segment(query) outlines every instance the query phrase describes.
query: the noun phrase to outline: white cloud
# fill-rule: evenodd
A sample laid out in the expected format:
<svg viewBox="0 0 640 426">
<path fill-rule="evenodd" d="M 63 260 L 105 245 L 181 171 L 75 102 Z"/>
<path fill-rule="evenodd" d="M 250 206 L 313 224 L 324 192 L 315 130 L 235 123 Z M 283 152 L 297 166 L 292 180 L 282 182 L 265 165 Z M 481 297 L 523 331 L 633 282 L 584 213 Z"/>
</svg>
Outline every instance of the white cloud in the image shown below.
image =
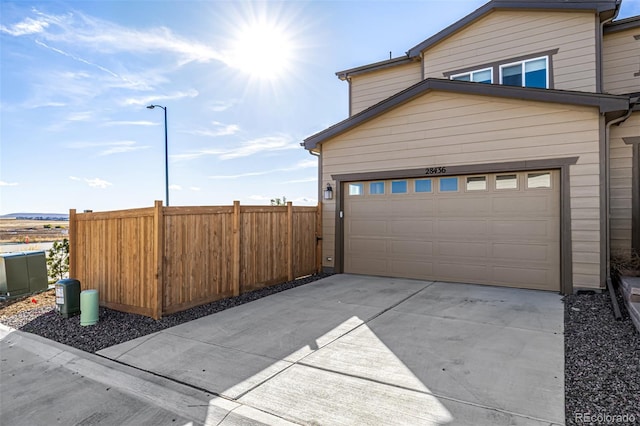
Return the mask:
<svg viewBox="0 0 640 426">
<path fill-rule="evenodd" d="M 23 21 L 7 27 L 3 25 L 0 25 L 0 32 L 2 32 L 14 36 L 21 36 L 25 35 L 42 33 L 45 29 L 49 27 L 49 23 L 44 19 L 34 19 L 27 17 Z"/>
<path fill-rule="evenodd" d="M 102 124 L 104 126 L 156 126 L 160 124 L 159 122 L 145 121 L 109 121 Z"/>
<path fill-rule="evenodd" d="M 172 158 L 178 160 L 191 160 L 207 156 L 216 156 L 222 160 L 226 160 L 247 157 L 256 154 L 263 154 L 268 152 L 295 149 L 299 149 L 299 145 L 291 141 L 290 136 L 269 136 L 242 142 L 237 147 L 207 149 L 181 154 L 171 155 Z"/>
<path fill-rule="evenodd" d="M 91 112 L 78 112 L 70 114 L 65 118 L 69 121 L 86 121 L 90 120 L 93 116 Z"/>
<path fill-rule="evenodd" d="M 0 181 L 0 186 L 16 186 L 19 184 L 16 182 L 12 182 Z"/>
<path fill-rule="evenodd" d="M 209 106 L 209 109 L 214 112 L 221 112 L 231 108 L 232 107 L 239 102 L 235 100 L 230 100 L 232 101 L 217 101 L 213 102 L 213 104 Z"/>
<path fill-rule="evenodd" d="M 236 179 L 245 177 L 249 177 L 266 175 L 279 172 L 289 172 L 316 166 L 316 162 L 313 160 L 303 160 L 293 165 L 293 166 L 263 171 L 257 172 L 251 172 L 241 173 L 233 175 L 217 175 L 209 176 L 210 179 L 217 179 L 221 180 L 232 179 Z"/>
<path fill-rule="evenodd" d="M 103 189 L 104 189 L 108 187 L 113 185 L 109 182 L 99 178 L 87 179 L 85 177 L 84 181 L 88 183 L 90 187 L 93 187 Z"/>
<path fill-rule="evenodd" d="M 175 184 L 173 184 L 169 186 L 169 189 L 174 190 L 181 190 L 183 189 L 182 186 Z"/>
<path fill-rule="evenodd" d="M 188 130 L 184 131 L 184 133 L 204 136 L 213 137 L 232 135 L 236 133 L 240 130 L 239 126 L 235 124 L 226 125 L 222 123 L 214 121 L 213 123 L 213 129 Z"/>
<path fill-rule="evenodd" d="M 308 178 L 297 179 L 285 181 L 284 183 L 289 183 L 287 184 L 294 183 L 301 183 L 312 182 L 317 181 L 317 177 L 306 177 Z"/>
<path fill-rule="evenodd" d="M 38 38 L 50 42 L 63 43 L 87 51 L 95 51 L 107 54 L 112 54 L 120 52 L 169 54 L 174 56 L 177 64 L 182 65 L 193 61 L 205 63 L 215 61 L 229 62 L 224 54 L 208 45 L 197 40 L 185 38 L 173 33 L 171 29 L 164 27 L 159 27 L 136 29 L 123 26 L 109 21 L 96 18 L 76 11 L 72 14 L 62 15 L 52 15 L 35 10 L 36 18 L 27 17 L 23 21 L 7 26 L 0 26 L 0 31 L 15 37 L 37 34 Z"/>
<path fill-rule="evenodd" d="M 98 178 L 88 179 L 90 178 L 82 178 L 74 176 L 69 176 L 69 179 L 74 181 L 85 182 L 91 187 L 100 188 L 100 189 L 104 189 L 112 185 L 113 184 L 105 180 Z"/>
<path fill-rule="evenodd" d="M 136 141 L 115 141 L 111 142 L 78 142 L 69 144 L 68 147 L 74 149 L 101 148 L 106 147 L 107 149 L 102 150 L 97 154 L 100 156 L 131 152 L 150 148 L 149 145 L 138 146 Z"/>
<path fill-rule="evenodd" d="M 125 99 L 122 103 L 125 105 L 138 105 L 143 106 L 160 103 L 167 100 L 173 100 L 185 98 L 194 98 L 198 96 L 199 92 L 194 89 L 190 89 L 192 90 L 177 92 L 166 95 L 158 95 L 135 98 L 131 98 Z"/>
</svg>

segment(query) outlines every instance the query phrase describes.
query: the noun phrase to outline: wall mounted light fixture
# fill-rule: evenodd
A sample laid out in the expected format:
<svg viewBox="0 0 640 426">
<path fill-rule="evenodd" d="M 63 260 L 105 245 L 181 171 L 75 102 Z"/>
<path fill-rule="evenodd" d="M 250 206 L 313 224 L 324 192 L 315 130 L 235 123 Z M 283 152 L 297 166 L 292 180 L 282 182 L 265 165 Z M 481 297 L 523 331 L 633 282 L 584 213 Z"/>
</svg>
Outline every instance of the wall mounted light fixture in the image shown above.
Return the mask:
<svg viewBox="0 0 640 426">
<path fill-rule="evenodd" d="M 324 191 L 324 199 L 327 200 L 332 200 L 333 198 L 333 190 L 330 183 L 327 183 L 326 189 Z"/>
</svg>

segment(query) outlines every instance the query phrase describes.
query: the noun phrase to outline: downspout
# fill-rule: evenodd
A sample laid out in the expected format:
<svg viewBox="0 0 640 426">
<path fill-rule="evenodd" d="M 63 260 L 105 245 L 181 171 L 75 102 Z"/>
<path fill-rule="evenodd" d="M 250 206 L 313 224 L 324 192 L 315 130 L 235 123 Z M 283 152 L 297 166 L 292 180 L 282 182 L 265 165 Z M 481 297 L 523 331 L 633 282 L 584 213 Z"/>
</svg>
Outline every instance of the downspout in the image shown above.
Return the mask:
<svg viewBox="0 0 640 426">
<path fill-rule="evenodd" d="M 603 93 L 604 86 L 603 65 L 603 50 L 604 26 L 608 23 L 612 22 L 619 14 L 621 4 L 621 0 L 617 0 L 616 2 L 614 14 L 600 23 L 600 30 L 598 36 L 598 40 L 597 45 L 598 49 L 597 53 L 598 57 L 597 59 L 598 67 L 597 74 L 598 72 L 598 78 L 596 84 L 596 93 Z"/>
<path fill-rule="evenodd" d="M 611 233 L 610 214 L 610 130 L 611 126 L 615 124 L 620 125 L 630 117 L 633 112 L 634 105 L 638 100 L 638 98 L 630 99 L 629 108 L 625 115 L 612 120 L 605 125 L 605 141 L 604 145 L 606 162 L 605 163 L 605 205 L 605 213 L 606 235 L 605 239 L 606 255 L 606 284 L 610 294 L 616 320 L 620 320 L 622 318 L 613 287 L 611 276 L 611 244 L 610 237 Z"/>
</svg>

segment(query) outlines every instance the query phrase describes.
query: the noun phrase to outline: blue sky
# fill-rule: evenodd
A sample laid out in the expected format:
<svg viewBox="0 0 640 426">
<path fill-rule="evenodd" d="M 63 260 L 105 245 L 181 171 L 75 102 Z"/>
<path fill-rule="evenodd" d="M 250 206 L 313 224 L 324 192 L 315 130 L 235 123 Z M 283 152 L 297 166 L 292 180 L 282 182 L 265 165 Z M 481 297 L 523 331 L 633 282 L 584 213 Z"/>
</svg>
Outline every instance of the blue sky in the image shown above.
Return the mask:
<svg viewBox="0 0 640 426">
<path fill-rule="evenodd" d="M 347 117 L 348 84 L 337 79 L 334 72 L 378 61 L 397 56 L 482 5 L 485 0 L 224 2 L 218 1 L 0 1 L 0 214 L 19 212 L 66 212 L 70 209 L 99 211 L 151 206 L 156 199 L 164 200 L 164 111 L 144 108 L 151 103 L 168 107 L 170 205 L 227 205 L 238 199 L 243 204 L 268 204 L 271 198 L 285 196 L 296 205 L 314 205 L 317 201 L 317 160 L 298 145 L 306 137 Z M 619 19 L 640 14 L 640 0 L 624 0 Z"/>
</svg>

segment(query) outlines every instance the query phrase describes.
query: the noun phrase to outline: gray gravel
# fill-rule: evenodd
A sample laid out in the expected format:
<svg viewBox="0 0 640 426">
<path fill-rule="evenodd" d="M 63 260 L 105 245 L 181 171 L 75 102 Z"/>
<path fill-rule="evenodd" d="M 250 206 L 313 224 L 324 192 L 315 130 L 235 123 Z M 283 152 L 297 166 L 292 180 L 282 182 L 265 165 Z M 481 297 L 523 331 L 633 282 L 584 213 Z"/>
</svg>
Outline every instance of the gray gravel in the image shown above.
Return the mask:
<svg viewBox="0 0 640 426">
<path fill-rule="evenodd" d="M 622 321 L 615 321 L 609 295 L 605 292 L 601 294 L 586 294 L 565 296 L 565 397 L 567 425 L 640 424 L 640 334 L 635 329 L 621 300 L 619 301 L 623 315 Z M 222 300 L 164 317 L 158 321 L 140 315 L 124 313 L 104 308 L 99 310 L 99 321 L 95 326 L 81 327 L 79 315 L 68 319 L 61 318 L 52 308 L 42 307 L 0 320 L 6 325 L 42 336 L 88 352 L 92 352 L 242 304 L 272 294 L 324 278 L 328 274 L 318 274 L 298 280 L 262 289 L 233 298 Z"/>
<path fill-rule="evenodd" d="M 570 295 L 564 298 L 565 304 L 565 405 L 567 425 L 640 424 L 640 335 L 635 328 L 619 295 L 618 300 L 623 316 L 622 320 L 615 321 L 610 297 L 608 291 L 601 294 Z"/>
</svg>

